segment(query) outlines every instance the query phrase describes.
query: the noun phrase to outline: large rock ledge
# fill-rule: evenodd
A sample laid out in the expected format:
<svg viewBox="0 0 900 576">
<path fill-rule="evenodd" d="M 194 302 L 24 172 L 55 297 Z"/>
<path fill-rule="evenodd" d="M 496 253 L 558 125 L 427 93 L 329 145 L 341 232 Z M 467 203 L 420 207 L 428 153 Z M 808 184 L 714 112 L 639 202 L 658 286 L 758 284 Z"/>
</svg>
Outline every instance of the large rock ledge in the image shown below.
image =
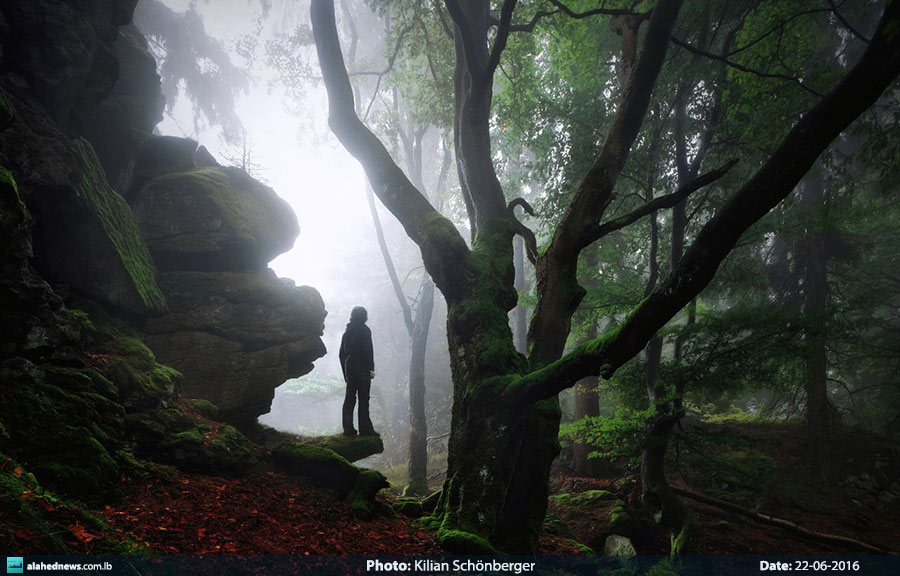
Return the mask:
<svg viewBox="0 0 900 576">
<path fill-rule="evenodd" d="M 147 343 L 161 361 L 178 369 L 185 377 L 183 391 L 187 396 L 204 398 L 219 406 L 221 419 L 245 426 L 270 409 L 275 388 L 287 380 L 311 372 L 314 360 L 326 353 L 321 337 L 326 312 L 319 293 L 310 287 L 297 287 L 269 271 L 256 273 L 216 272 L 183 272 L 163 274 L 161 280 L 163 291 L 170 296 L 170 313 L 147 322 Z"/>
</svg>

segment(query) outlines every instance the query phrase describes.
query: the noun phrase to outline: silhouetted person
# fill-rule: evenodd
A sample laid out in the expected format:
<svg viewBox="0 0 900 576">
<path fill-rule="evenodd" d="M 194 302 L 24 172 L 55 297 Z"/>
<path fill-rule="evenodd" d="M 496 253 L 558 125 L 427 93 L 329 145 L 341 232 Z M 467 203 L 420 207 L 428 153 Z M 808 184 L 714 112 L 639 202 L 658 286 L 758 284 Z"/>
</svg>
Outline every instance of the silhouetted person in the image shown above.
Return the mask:
<svg viewBox="0 0 900 576">
<path fill-rule="evenodd" d="M 341 342 L 339 357 L 346 385 L 346 392 L 342 410 L 343 434 L 354 435 L 358 433 L 353 427 L 353 412 L 357 396 L 359 400 L 359 409 L 358 413 L 359 433 L 363 435 L 377 435 L 370 420 L 369 407 L 371 381 L 374 377 L 373 345 L 370 329 L 366 326 L 367 312 L 365 308 L 358 306 L 353 308 Z"/>
</svg>

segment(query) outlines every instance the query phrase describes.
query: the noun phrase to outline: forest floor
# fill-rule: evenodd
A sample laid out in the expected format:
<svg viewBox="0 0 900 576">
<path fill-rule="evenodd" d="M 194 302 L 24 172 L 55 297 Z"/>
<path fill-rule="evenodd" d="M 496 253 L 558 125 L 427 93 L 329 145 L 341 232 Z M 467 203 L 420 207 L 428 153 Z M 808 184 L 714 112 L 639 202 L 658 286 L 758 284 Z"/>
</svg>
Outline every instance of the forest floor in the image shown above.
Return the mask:
<svg viewBox="0 0 900 576">
<path fill-rule="evenodd" d="M 130 550 L 166 554 L 293 555 L 407 554 L 424 555 L 441 553 L 433 532 L 411 518 L 380 516 L 369 522 L 354 519 L 348 502 L 300 477 L 264 470 L 239 478 L 182 473 L 166 465 L 150 476 L 124 478 L 123 498 L 116 503 L 91 511 L 102 523 L 47 496 L 23 494 L 23 498 L 41 508 L 51 526 L 73 548 L 88 554 L 102 549 L 104 540 L 128 542 Z M 813 530 L 856 539 L 884 549 L 900 552 L 900 461 L 894 444 L 868 436 L 845 433 L 834 438 L 831 481 L 822 481 L 806 461 L 802 426 L 737 422 L 704 423 L 687 421 L 673 446 L 669 480 L 673 486 L 724 501 Z M 609 491 L 592 509 L 561 511 L 558 498 L 551 499 L 550 517 L 564 520 L 565 530 L 554 530 L 550 521 L 539 543 L 540 554 L 577 554 L 571 536 L 600 552 L 609 533 L 616 503 L 623 503 L 635 523 L 646 528 L 632 538 L 638 553 L 668 554 L 669 538 L 640 503 L 640 486 L 620 471 L 609 478 L 578 478 L 565 473 L 564 465 L 551 481 L 556 494 L 589 494 L 590 489 Z M 691 499 L 684 500 L 699 522 L 697 552 L 709 554 L 798 554 L 857 553 L 863 550 L 851 544 L 822 541 Z M 36 546 L 38 535 L 0 520 L 0 541 L 6 549 L 26 551 Z M 390 505 L 393 496 L 378 496 Z"/>
<path fill-rule="evenodd" d="M 801 424 L 734 422 L 707 423 L 696 420 L 687 422 L 676 438 L 668 465 L 670 484 L 679 489 L 734 504 L 755 513 L 787 521 L 811 531 L 855 539 L 884 550 L 900 552 L 900 455 L 897 446 L 883 439 L 860 433 L 841 432 L 833 438 L 830 480 L 825 480 L 813 471 L 805 454 L 805 431 Z M 847 554 L 867 551 L 853 544 L 816 539 L 792 529 L 777 526 L 690 498 L 683 499 L 699 523 L 696 553 L 708 554 Z M 616 479 L 578 478 L 562 474 L 555 477 L 553 483 L 556 492 L 584 492 L 588 490 L 609 490 L 624 500 L 638 521 L 651 526 L 656 525 L 651 515 L 641 503 L 639 482 Z M 610 516 L 614 502 L 608 501 L 591 514 L 565 519 L 579 538 L 590 531 L 590 526 L 579 525 Z M 668 534 L 657 530 L 652 538 L 636 538 L 635 545 L 639 553 L 666 554 L 670 544 Z M 551 505 L 551 513 L 560 509 Z"/>
<path fill-rule="evenodd" d="M 214 477 L 173 471 L 167 477 L 131 485 L 130 495 L 114 506 L 108 506 L 96 513 L 118 531 L 118 535 L 156 553 L 179 554 L 289 555 L 293 556 L 406 554 L 415 555 L 441 554 L 434 532 L 421 527 L 417 520 L 401 516 L 392 517 L 378 516 L 372 522 L 354 519 L 349 503 L 339 499 L 331 491 L 316 487 L 306 479 L 270 471 L 239 478 Z M 565 539 L 545 535 L 540 542 L 542 554 L 574 553 L 577 549 Z"/>
</svg>

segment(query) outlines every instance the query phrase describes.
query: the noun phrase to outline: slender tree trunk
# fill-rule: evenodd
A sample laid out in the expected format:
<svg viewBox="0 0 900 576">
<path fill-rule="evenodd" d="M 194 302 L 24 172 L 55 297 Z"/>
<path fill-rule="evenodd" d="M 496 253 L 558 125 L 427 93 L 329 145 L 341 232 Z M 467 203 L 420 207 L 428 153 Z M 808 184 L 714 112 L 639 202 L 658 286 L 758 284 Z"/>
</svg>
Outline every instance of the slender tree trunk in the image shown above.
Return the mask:
<svg viewBox="0 0 900 576">
<path fill-rule="evenodd" d="M 805 387 L 807 403 L 807 423 L 808 451 L 812 464 L 819 474 L 827 477 L 830 469 L 829 461 L 830 409 L 827 393 L 827 332 L 824 320 L 828 304 L 827 266 L 828 256 L 825 248 L 826 214 L 827 210 L 821 164 L 817 164 L 801 184 L 801 202 L 809 222 L 805 236 L 801 239 L 805 261 L 803 282 L 804 312 L 806 323 Z"/>
<path fill-rule="evenodd" d="M 403 493 L 409 495 L 421 495 L 428 493 L 427 476 L 427 423 L 425 407 L 425 370 L 427 341 L 434 303 L 434 285 L 426 274 L 422 282 L 411 341 L 411 353 L 409 371 L 409 455 L 408 484 Z"/>
<path fill-rule="evenodd" d="M 527 354 L 527 309 L 521 302 L 521 296 L 512 312 L 513 320 L 513 332 L 516 350 L 521 354 Z M 515 277 L 515 288 L 518 294 L 522 294 L 527 288 L 526 278 L 525 274 L 524 241 L 521 236 L 516 236 L 514 243 Z"/>
</svg>

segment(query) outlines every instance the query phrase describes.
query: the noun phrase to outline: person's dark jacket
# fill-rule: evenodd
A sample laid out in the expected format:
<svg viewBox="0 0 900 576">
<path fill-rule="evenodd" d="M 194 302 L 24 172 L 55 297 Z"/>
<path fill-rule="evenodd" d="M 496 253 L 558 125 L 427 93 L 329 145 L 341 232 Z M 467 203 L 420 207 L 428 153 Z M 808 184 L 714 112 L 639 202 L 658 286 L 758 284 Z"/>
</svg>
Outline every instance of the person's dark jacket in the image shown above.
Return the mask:
<svg viewBox="0 0 900 576">
<path fill-rule="evenodd" d="M 369 372 L 374 370 L 373 344 L 370 330 L 364 322 L 358 321 L 351 321 L 347 326 L 342 338 L 339 354 L 340 364 L 345 375 L 350 374 L 368 377 Z"/>
</svg>

